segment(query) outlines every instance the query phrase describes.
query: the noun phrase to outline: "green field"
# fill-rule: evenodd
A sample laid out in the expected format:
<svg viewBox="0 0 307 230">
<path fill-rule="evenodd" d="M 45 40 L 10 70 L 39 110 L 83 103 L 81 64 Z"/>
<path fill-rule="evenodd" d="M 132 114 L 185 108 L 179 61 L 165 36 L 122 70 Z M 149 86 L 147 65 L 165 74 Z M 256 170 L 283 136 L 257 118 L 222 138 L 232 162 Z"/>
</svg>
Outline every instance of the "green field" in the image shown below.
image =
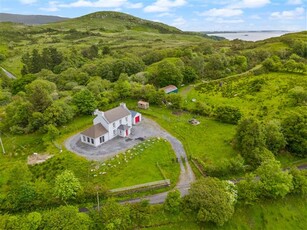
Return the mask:
<svg viewBox="0 0 307 230">
<path fill-rule="evenodd" d="M 150 227 L 149 229 L 165 230 L 178 229 L 225 229 L 267 229 L 271 230 L 280 229 L 287 230 L 306 229 L 307 225 L 306 212 L 307 214 L 306 198 L 292 196 L 288 196 L 282 200 L 276 201 L 263 201 L 252 206 L 238 206 L 232 219 L 222 227 L 218 227 L 210 224 L 206 224 L 198 225 L 190 215 L 180 215 L 176 217 L 165 214 L 160 214 L 159 219 L 154 219 L 153 225 L 160 226 L 158 227 Z M 155 215 L 159 215 L 157 212 Z"/>
<path fill-rule="evenodd" d="M 189 156 L 198 157 L 208 164 L 216 166 L 236 156 L 237 154 L 233 149 L 231 145 L 231 141 L 235 133 L 235 125 L 224 124 L 205 117 L 192 115 L 185 112 L 174 114 L 172 111 L 151 106 L 151 108 L 143 112 L 158 123 L 165 129 L 179 139 L 183 144 Z M 200 124 L 195 126 L 191 125 L 188 121 L 195 116 L 200 122 Z"/>
</svg>

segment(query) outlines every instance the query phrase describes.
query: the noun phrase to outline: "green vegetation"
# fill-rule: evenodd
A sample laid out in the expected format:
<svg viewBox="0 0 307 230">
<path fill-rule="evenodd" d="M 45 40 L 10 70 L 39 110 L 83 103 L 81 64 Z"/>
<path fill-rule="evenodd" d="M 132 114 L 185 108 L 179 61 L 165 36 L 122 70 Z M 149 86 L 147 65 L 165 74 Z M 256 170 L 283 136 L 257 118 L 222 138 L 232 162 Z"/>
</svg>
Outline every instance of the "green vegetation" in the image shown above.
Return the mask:
<svg viewBox="0 0 307 230">
<path fill-rule="evenodd" d="M 152 22 L 117 12 L 99 12 L 78 18 L 46 25 L 32 26 L 10 23 L 0 23 L 0 65 L 18 77 L 11 80 L 0 70 L 0 134 L 6 153 L 0 155 L 0 229 L 13 229 L 16 225 L 23 229 L 46 229 L 71 227 L 77 229 L 136 229 L 145 228 L 168 229 L 196 229 L 200 227 L 228 229 L 304 228 L 307 224 L 304 218 L 307 186 L 306 170 L 299 171 L 293 168 L 284 172 L 281 167 L 306 163 L 306 118 L 307 89 L 306 72 L 306 31 L 256 42 L 217 40 L 195 33 L 187 33 L 160 23 Z M 132 148 L 104 162 L 91 162 L 63 148 L 63 143 L 68 137 L 87 128 L 92 122 L 93 117 L 89 116 L 94 109 L 107 110 L 122 101 L 127 101 L 128 107 L 137 110 L 136 103 L 139 99 L 150 102 L 150 108 L 141 112 L 153 119 L 166 130 L 181 141 L 187 153 L 190 162 L 199 180 L 191 187 L 190 195 L 182 199 L 178 191 L 170 192 L 164 205 L 151 206 L 146 202 L 123 206 L 110 198 L 109 189 L 123 187 L 170 178 L 172 189 L 178 180 L 180 169 L 170 144 L 163 139 L 153 138 L 140 143 Z M 41 164 L 28 166 L 24 161 L 34 153 L 50 154 L 54 156 Z M 160 88 L 172 83 L 180 88 L 184 84 L 189 84 L 177 94 L 166 95 Z M 76 207 L 91 207 L 98 203 L 98 197 L 103 205 L 84 214 L 78 213 Z M 235 185 L 220 180 L 239 177 L 244 178 Z M 124 195 L 122 199 L 139 196 L 140 194 Z M 141 195 L 154 193 L 150 190 Z M 64 203 L 72 206 L 59 207 Z"/>
</svg>

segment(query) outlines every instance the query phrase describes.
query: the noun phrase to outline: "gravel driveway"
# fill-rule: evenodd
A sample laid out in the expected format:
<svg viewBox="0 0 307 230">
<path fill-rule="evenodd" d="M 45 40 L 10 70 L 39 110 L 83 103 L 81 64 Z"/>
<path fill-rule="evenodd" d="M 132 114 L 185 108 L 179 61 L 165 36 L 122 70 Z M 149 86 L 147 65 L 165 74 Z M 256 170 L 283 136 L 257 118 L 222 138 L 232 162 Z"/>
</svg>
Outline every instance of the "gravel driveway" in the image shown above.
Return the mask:
<svg viewBox="0 0 307 230">
<path fill-rule="evenodd" d="M 137 138 L 142 138 L 146 139 L 152 137 L 161 137 L 169 141 L 179 161 L 181 171 L 179 180 L 176 186 L 176 188 L 180 191 L 182 196 L 187 194 L 191 183 L 195 181 L 195 177 L 187 159 L 186 153 L 181 142 L 177 139 L 171 135 L 165 130 L 159 126 L 156 122 L 148 118 L 143 116 L 141 123 L 136 126 L 133 126 L 132 134 L 127 138 L 117 137 L 96 148 L 83 143 L 80 140 L 80 134 L 76 134 L 65 141 L 65 147 L 69 150 L 73 152 L 90 160 L 106 160 L 114 156 L 119 153 L 131 148 L 138 143 L 142 141 Z M 142 198 L 143 199 L 147 199 L 151 204 L 158 203 L 163 203 L 166 197 L 168 192 L 165 192 Z M 127 202 L 137 202 L 142 199 L 135 199 Z M 185 162 L 182 162 L 182 158 L 186 159 Z"/>
</svg>

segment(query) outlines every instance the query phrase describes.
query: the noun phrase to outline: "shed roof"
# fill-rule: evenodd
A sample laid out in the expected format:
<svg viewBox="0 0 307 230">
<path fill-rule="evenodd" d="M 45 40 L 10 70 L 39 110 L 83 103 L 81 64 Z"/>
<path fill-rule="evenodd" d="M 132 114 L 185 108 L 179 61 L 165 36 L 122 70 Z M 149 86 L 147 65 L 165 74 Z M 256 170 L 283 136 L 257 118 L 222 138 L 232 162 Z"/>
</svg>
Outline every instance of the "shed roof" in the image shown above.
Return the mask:
<svg viewBox="0 0 307 230">
<path fill-rule="evenodd" d="M 117 107 L 112 109 L 105 112 L 104 111 L 104 115 L 108 122 L 111 123 L 127 116 L 131 114 L 129 110 L 123 105 L 121 105 Z"/>
<path fill-rule="evenodd" d="M 179 89 L 175 86 L 173 85 L 170 85 L 166 86 L 160 89 L 164 90 L 165 93 L 169 93 L 173 91 L 177 90 Z"/>
<path fill-rule="evenodd" d="M 145 101 L 140 100 L 139 102 L 138 100 L 138 104 L 142 104 L 146 105 L 150 103 Z"/>
<path fill-rule="evenodd" d="M 138 113 L 139 115 L 139 112 L 131 110 L 130 111 L 132 118 L 134 118 Z"/>
<path fill-rule="evenodd" d="M 89 137 L 93 138 L 97 138 L 107 133 L 108 133 L 108 132 L 101 123 L 99 123 L 97 124 L 92 126 L 88 129 L 80 133 L 82 134 Z"/>
</svg>

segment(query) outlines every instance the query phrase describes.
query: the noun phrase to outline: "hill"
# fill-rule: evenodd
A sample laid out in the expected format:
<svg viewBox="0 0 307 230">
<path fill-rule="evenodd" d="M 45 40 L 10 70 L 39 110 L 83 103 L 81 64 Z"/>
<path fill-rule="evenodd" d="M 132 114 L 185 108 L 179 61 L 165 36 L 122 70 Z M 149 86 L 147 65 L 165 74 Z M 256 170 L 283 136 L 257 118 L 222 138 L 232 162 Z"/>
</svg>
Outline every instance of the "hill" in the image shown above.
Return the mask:
<svg viewBox="0 0 307 230">
<path fill-rule="evenodd" d="M 38 15 L 24 15 L 16 14 L 0 13 L 0 22 L 8 22 L 21 23 L 30 25 L 43 24 L 60 21 L 67 20 L 68 18 L 56 16 Z"/>
<path fill-rule="evenodd" d="M 93 31 L 94 30 L 98 30 L 102 32 L 121 32 L 126 30 L 143 31 L 149 32 L 170 33 L 182 33 L 182 31 L 174 27 L 169 26 L 165 24 L 151 21 L 143 19 L 127 14 L 119 12 L 107 11 L 100 11 L 102 12 L 97 12 L 69 20 L 53 23 L 48 25 L 48 27 L 56 28 L 60 28 L 79 29 L 77 30 L 84 29 Z"/>
</svg>

